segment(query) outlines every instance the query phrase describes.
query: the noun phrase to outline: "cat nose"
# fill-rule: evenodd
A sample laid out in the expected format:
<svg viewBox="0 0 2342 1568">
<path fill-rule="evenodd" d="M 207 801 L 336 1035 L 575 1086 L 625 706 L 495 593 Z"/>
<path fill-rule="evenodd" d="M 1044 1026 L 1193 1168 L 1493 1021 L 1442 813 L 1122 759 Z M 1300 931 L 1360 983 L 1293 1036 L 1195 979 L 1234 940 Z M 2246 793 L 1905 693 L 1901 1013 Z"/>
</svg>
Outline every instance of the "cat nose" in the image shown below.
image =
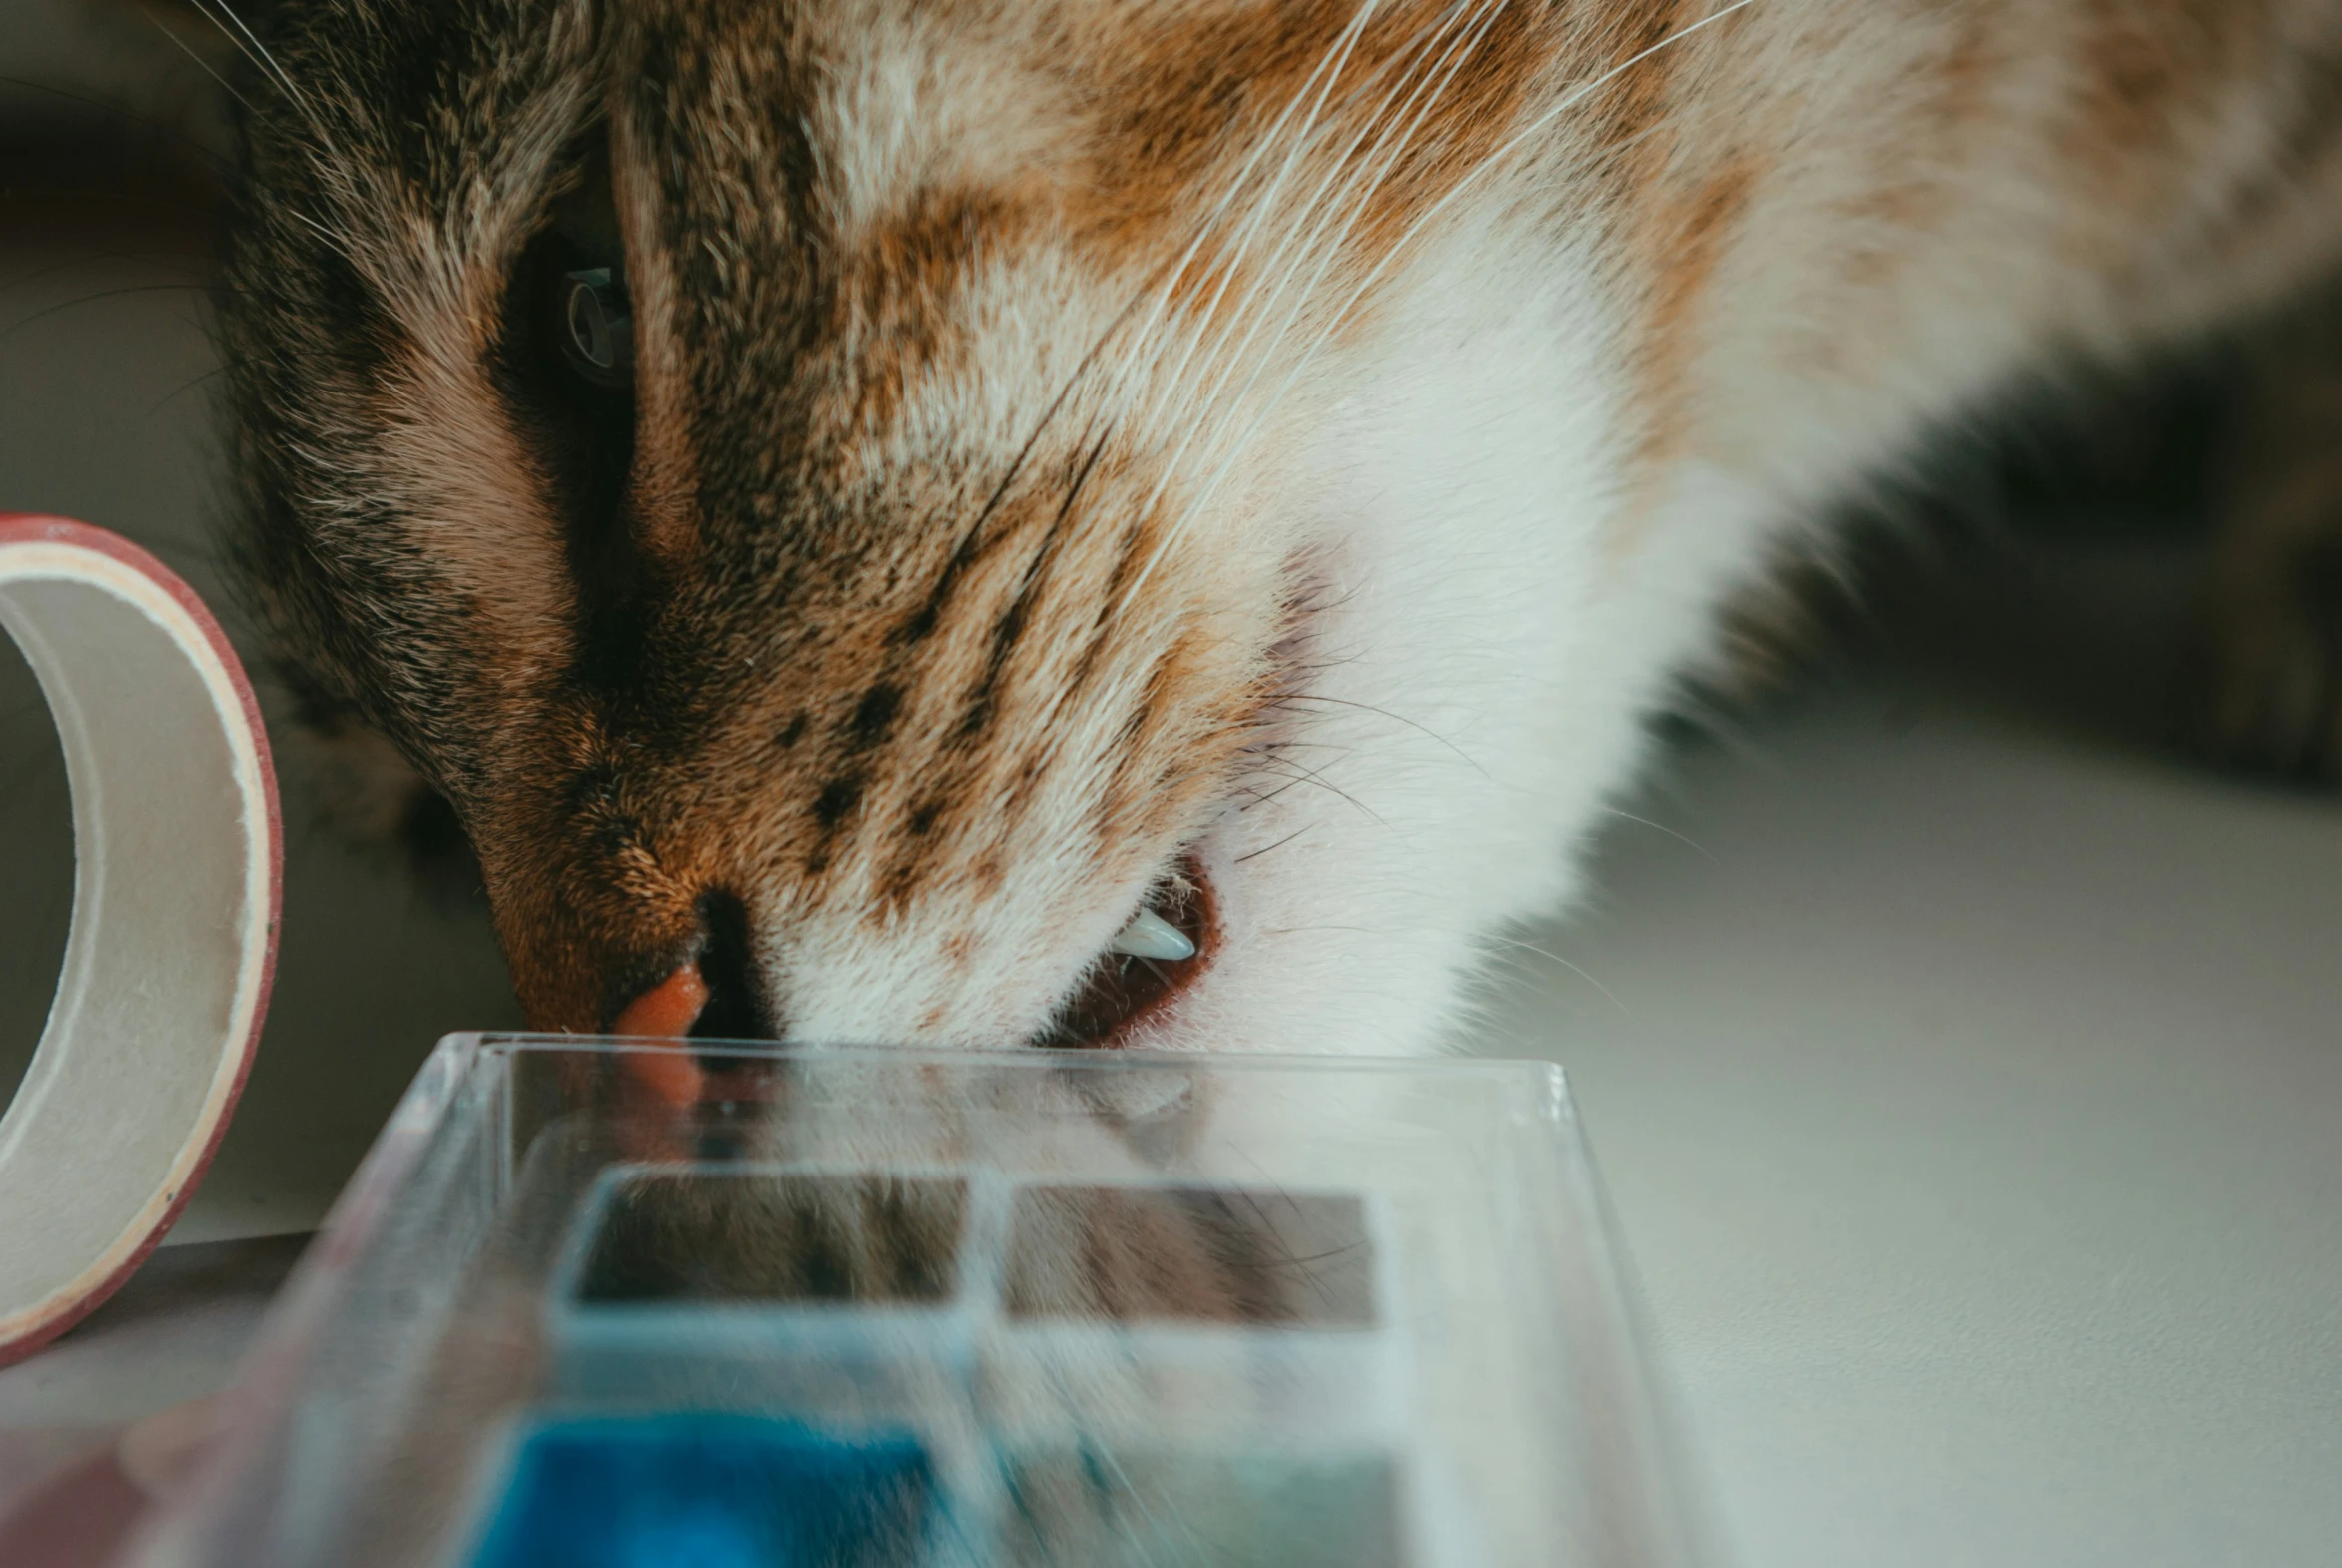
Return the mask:
<svg viewBox="0 0 2342 1568">
<path fill-rule="evenodd" d="M 754 965 L 750 929 L 745 906 L 733 895 L 717 893 L 701 900 L 702 941 L 695 956 L 671 971 L 622 1007 L 610 1024 L 611 1033 L 627 1036 L 713 1040 L 756 1040 L 780 1038 L 778 1013 L 766 1002 Z"/>
</svg>

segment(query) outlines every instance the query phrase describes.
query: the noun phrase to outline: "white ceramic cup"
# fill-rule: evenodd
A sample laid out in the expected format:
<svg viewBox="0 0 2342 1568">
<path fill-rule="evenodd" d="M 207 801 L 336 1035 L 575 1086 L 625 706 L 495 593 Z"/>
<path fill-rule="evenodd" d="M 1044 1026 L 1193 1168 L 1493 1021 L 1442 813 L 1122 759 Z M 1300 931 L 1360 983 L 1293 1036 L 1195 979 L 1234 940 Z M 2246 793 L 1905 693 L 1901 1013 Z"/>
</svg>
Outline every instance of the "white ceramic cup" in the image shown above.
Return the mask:
<svg viewBox="0 0 2342 1568">
<path fill-rule="evenodd" d="M 130 1275 L 176 1218 L 217 1147 L 251 1064 L 273 975 L 282 865 L 281 818 L 269 750 L 250 683 L 217 624 L 188 586 L 144 551 L 107 531 L 55 518 L 0 515 L 0 624 L 24 652 L 54 716 L 70 785 L 76 858 L 73 911 L 58 990 L 34 1057 L 0 1124 L 0 1365 L 30 1353 L 78 1321 Z"/>
</svg>

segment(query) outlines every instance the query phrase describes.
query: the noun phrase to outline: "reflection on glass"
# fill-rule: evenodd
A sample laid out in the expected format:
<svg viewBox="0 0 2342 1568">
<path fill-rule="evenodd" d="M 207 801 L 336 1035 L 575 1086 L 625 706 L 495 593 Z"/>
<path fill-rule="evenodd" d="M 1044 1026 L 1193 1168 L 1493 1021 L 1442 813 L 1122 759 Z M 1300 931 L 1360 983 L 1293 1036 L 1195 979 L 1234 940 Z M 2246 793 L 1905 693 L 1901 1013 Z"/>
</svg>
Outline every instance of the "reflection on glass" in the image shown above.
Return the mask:
<svg viewBox="0 0 2342 1568">
<path fill-rule="evenodd" d="M 1006 1304 L 1013 1317 L 1361 1328 L 1374 1324 L 1373 1262 L 1362 1206 L 1356 1197 L 1197 1187 L 1095 1186 L 1028 1187 L 1016 1199 L 1005 1281 Z"/>
<path fill-rule="evenodd" d="M 1403 1556 L 1391 1471 L 1387 1462 L 1370 1457 L 1299 1460 L 1281 1456 L 1112 1452 L 1084 1448 L 1022 1458 L 1009 1469 L 1010 1516 L 1003 1534 L 999 1568 L 1150 1568 L 1156 1565 L 1207 1565 L 1211 1568 L 1402 1568 Z"/>
<path fill-rule="evenodd" d="M 585 1266 L 577 1295 L 586 1303 L 731 1302 L 888 1304 L 938 1302 L 951 1295 L 967 1205 L 966 1184 L 958 1180 L 879 1176 L 683 1172 L 635 1176 L 612 1195 Z"/>
</svg>

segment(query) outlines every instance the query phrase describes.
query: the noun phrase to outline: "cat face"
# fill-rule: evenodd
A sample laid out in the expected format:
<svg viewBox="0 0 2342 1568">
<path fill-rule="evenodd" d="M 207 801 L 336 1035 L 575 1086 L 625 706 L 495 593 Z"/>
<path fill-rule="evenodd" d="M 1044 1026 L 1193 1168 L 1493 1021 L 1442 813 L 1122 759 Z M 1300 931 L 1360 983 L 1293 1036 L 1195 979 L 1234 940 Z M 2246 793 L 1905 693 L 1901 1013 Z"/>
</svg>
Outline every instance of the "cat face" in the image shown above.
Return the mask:
<svg viewBox="0 0 2342 1568">
<path fill-rule="evenodd" d="M 252 577 L 285 651 L 320 697 L 378 726 L 454 806 L 476 848 L 523 1003 L 539 1028 L 599 1030 L 682 965 L 706 978 L 702 1032 L 828 1039 L 1318 1046 L 1410 1043 L 1447 998 L 1475 921 L 1549 893 L 1556 869 L 1523 870 L 1521 822 L 1573 787 L 1517 738 L 1567 725 L 1550 692 L 1555 597 L 1575 593 L 1583 541 L 1547 522 L 1558 486 L 1594 517 L 1613 466 L 1590 360 L 1559 403 L 1546 389 L 1607 330 L 1579 277 L 1479 190 L 1533 87 L 1527 13 L 1494 6 L 969 5 L 350 1 L 289 9 L 252 98 L 224 315 Z M 1109 950 L 1144 909 L 1160 926 Z"/>
</svg>

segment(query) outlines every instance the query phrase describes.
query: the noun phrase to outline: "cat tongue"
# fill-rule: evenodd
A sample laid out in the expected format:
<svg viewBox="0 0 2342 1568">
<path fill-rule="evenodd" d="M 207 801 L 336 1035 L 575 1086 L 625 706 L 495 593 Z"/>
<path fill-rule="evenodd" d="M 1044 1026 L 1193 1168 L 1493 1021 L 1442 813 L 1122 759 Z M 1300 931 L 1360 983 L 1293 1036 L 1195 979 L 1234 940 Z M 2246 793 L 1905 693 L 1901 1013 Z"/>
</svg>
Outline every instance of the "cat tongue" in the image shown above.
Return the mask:
<svg viewBox="0 0 2342 1568">
<path fill-rule="evenodd" d="M 710 991 L 695 965 L 686 964 L 626 1007 L 614 1022 L 613 1034 L 630 1037 L 683 1038 L 706 1005 Z M 626 1058 L 626 1073 L 657 1097 L 673 1105 L 689 1105 L 699 1098 L 705 1075 L 690 1053 L 642 1052 Z"/>
<path fill-rule="evenodd" d="M 709 1000 L 709 990 L 695 964 L 686 964 L 627 1006 L 615 1021 L 612 1032 L 620 1036 L 670 1038 L 685 1036 Z"/>
</svg>

